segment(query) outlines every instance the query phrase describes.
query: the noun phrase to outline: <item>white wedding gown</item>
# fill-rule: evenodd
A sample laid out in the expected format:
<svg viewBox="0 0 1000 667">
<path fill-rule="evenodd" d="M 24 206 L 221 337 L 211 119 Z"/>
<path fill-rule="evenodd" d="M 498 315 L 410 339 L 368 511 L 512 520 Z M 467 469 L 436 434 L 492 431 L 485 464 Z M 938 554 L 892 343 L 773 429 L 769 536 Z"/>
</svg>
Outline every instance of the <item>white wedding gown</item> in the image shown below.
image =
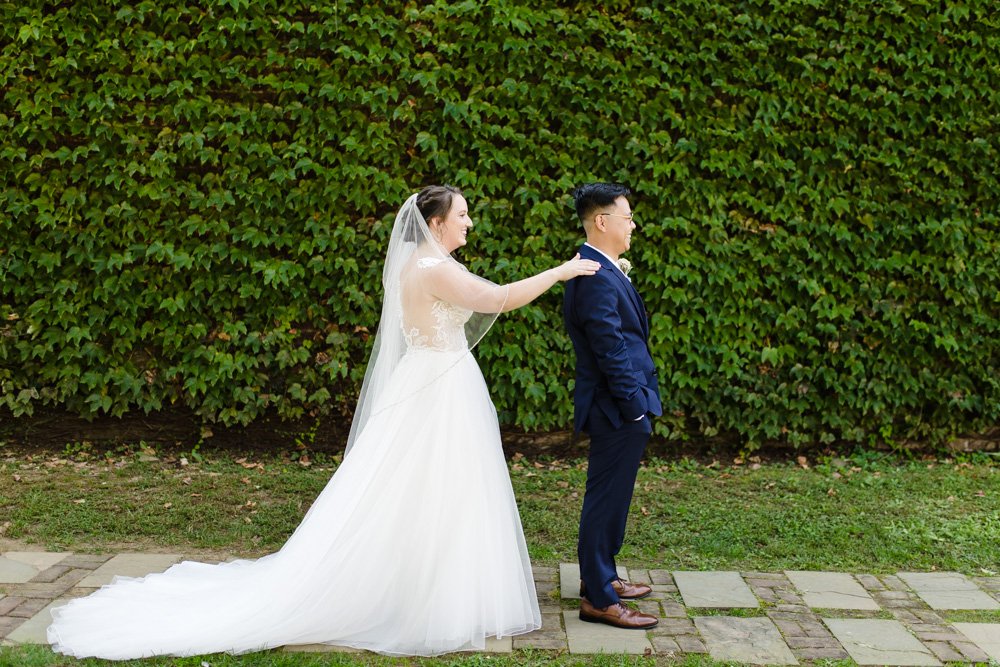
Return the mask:
<svg viewBox="0 0 1000 667">
<path fill-rule="evenodd" d="M 156 655 L 186 656 L 219 652 L 242 653 L 286 645 L 322 643 L 361 648 L 389 655 L 434 655 L 452 651 L 484 649 L 486 637 L 524 633 L 540 627 L 540 616 L 525 542 L 501 446 L 497 418 L 482 375 L 466 345 L 462 325 L 468 313 L 439 300 L 431 309 L 433 331 L 415 327 L 405 331 L 407 350 L 376 401 L 376 409 L 347 456 L 287 543 L 278 552 L 256 560 L 242 560 L 215 565 L 187 561 L 141 579 L 120 577 L 94 593 L 55 609 L 47 637 L 55 650 L 72 656 L 126 659 Z"/>
</svg>

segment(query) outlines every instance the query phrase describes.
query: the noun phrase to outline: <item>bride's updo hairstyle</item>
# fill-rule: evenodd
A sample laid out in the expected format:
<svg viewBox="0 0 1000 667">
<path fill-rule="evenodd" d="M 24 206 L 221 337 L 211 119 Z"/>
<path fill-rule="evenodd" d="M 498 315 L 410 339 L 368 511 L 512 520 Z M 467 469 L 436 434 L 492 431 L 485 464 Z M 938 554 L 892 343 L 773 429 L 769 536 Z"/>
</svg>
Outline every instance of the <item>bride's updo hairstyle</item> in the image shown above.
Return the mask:
<svg viewBox="0 0 1000 667">
<path fill-rule="evenodd" d="M 429 227 L 432 218 L 446 218 L 450 210 L 455 196 L 462 195 L 461 190 L 451 185 L 432 185 L 424 188 L 418 194 L 416 202 L 417 208 Z M 417 241 L 421 240 L 416 230 L 408 229 L 406 235 L 406 241 Z"/>
</svg>

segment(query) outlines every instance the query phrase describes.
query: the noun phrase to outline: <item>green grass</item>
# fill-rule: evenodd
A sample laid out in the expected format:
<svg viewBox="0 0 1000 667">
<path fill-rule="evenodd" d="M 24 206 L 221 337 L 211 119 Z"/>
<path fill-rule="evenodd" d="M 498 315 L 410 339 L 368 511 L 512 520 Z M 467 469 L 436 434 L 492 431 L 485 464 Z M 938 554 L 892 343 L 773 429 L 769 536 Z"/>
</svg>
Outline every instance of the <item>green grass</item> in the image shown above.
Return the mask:
<svg viewBox="0 0 1000 667">
<path fill-rule="evenodd" d="M 995 576 L 1000 558 L 1000 468 L 990 456 L 964 462 L 895 460 L 864 455 L 848 460 L 753 465 L 713 462 L 649 460 L 639 472 L 628 538 L 619 560 L 629 567 L 779 571 L 785 569 L 814 569 L 882 573 L 904 570 L 954 570 L 975 576 Z M 111 453 L 94 452 L 83 445 L 57 453 L 0 451 L 0 537 L 40 548 L 95 553 L 127 549 L 248 556 L 262 555 L 280 547 L 337 467 L 338 457 L 315 456 L 311 461 L 278 455 L 250 460 L 224 453 L 182 459 L 179 453 L 121 450 Z M 523 665 L 651 667 L 655 665 L 717 666 L 725 664 L 692 654 L 676 660 L 664 657 L 576 656 L 544 651 L 517 651 L 510 655 L 451 655 L 433 659 L 392 659 L 369 655 L 268 652 L 243 656 L 217 655 L 183 659 L 164 658 L 118 663 L 70 660 L 54 654 L 46 647 L 0 647 L 0 667 L 104 666 L 259 667 L 353 665 L 506 666 Z M 509 466 L 533 562 L 543 566 L 574 560 L 577 523 L 586 474 L 584 461 L 530 461 L 517 457 Z M 998 622 L 997 612 L 948 612 L 949 621 Z M 852 666 L 852 661 L 816 661 L 815 666 Z"/>
<path fill-rule="evenodd" d="M 1000 624 L 1000 610 L 946 610 L 936 612 L 940 615 L 949 623 L 985 623 Z"/>
<path fill-rule="evenodd" d="M 609 655 L 577 656 L 547 651 L 518 650 L 510 654 L 455 654 L 439 658 L 421 659 L 386 658 L 369 654 L 353 654 L 333 653 L 313 654 L 272 651 L 239 656 L 219 654 L 189 658 L 156 658 L 119 662 L 90 659 L 78 661 L 53 654 L 47 647 L 26 646 L 14 648 L 0 648 L 0 667 L 206 667 L 317 667 L 332 667 L 348 665 L 369 665 L 375 667 L 427 666 L 434 667 L 653 667 L 660 665 L 678 665 L 684 667 L 721 667 L 735 663 L 716 662 L 705 656 L 690 656 L 677 660 L 660 657 Z"/>
<path fill-rule="evenodd" d="M 649 461 L 639 473 L 626 543 L 619 560 L 630 565 L 679 569 L 721 569 L 750 570 L 817 569 L 882 573 L 900 570 L 954 570 L 982 576 L 997 570 L 1000 559 L 1000 470 L 987 460 L 976 464 L 937 464 L 922 462 L 882 462 L 838 467 L 771 464 L 753 470 L 744 466 L 703 466 L 691 461 L 672 462 Z M 528 466 L 511 472 L 533 560 L 546 563 L 575 559 L 575 540 L 580 499 L 586 475 L 583 464 L 541 470 Z"/>
<path fill-rule="evenodd" d="M 859 459 L 829 464 L 768 463 L 752 469 L 746 465 L 701 464 L 686 458 L 680 461 L 650 460 L 639 472 L 626 542 L 618 561 L 628 566 L 673 569 L 719 569 L 772 571 L 806 569 L 884 573 L 902 570 L 953 570 L 976 576 L 995 575 L 1000 563 L 1000 468 L 987 457 L 965 463 Z M 338 458 L 316 457 L 309 465 L 277 456 L 249 461 L 222 453 L 184 465 L 179 455 L 160 453 L 159 461 L 126 452 L 104 457 L 85 451 L 12 455 L 0 450 L 0 536 L 52 549 L 98 552 L 127 548 L 256 556 L 279 549 L 336 468 Z M 584 461 L 518 461 L 511 463 L 511 476 L 533 562 L 544 566 L 575 560 L 576 533 L 586 474 Z"/>
</svg>

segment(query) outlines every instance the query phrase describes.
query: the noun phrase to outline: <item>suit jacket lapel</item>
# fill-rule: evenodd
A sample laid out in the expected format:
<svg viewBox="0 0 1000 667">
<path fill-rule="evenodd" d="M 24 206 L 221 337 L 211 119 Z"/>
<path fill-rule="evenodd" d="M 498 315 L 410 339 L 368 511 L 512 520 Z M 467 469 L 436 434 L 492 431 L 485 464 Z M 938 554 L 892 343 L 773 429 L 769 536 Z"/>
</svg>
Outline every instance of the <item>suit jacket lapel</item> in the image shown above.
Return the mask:
<svg viewBox="0 0 1000 667">
<path fill-rule="evenodd" d="M 634 287 L 631 282 L 618 268 L 613 266 L 611 262 L 606 256 L 586 245 L 583 245 L 580 250 L 581 257 L 594 260 L 609 268 L 614 275 L 618 278 L 626 292 L 630 295 L 631 300 L 641 324 L 645 336 L 648 337 L 648 322 L 644 305 L 637 291 Z"/>
</svg>

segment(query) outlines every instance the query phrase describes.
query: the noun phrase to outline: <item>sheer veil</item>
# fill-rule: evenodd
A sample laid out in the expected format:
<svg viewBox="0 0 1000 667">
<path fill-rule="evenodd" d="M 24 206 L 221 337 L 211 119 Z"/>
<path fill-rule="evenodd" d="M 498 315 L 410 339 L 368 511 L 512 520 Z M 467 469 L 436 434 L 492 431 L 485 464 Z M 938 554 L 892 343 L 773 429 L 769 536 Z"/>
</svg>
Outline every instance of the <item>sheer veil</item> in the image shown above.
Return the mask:
<svg viewBox="0 0 1000 667">
<path fill-rule="evenodd" d="M 408 198 L 396 215 L 383 266 L 383 301 L 380 320 L 347 443 L 348 454 L 358 442 L 369 420 L 377 414 L 389 409 L 412 396 L 388 402 L 382 399 L 393 375 L 408 350 L 408 341 L 432 328 L 435 334 L 434 341 L 421 347 L 453 355 L 453 366 L 481 340 L 503 310 L 507 299 L 507 288 L 473 275 L 440 245 L 419 210 L 416 193 Z M 439 338 L 443 333 L 439 307 L 442 303 L 451 305 L 465 320 L 457 336 Z M 428 386 L 437 378 L 427 377 Z"/>
</svg>

